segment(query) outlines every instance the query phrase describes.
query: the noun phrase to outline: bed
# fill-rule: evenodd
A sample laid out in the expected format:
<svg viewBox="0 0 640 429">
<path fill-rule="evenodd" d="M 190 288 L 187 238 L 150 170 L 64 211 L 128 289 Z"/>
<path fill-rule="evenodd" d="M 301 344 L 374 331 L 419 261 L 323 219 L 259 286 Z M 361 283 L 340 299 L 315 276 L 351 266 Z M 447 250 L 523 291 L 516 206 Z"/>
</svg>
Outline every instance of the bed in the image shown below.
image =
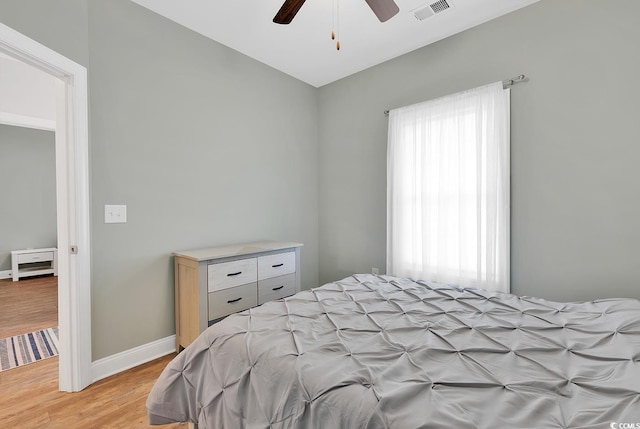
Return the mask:
<svg viewBox="0 0 640 429">
<path fill-rule="evenodd" d="M 356 275 L 230 316 L 207 329 L 166 367 L 147 398 L 149 423 L 193 422 L 200 429 L 218 428 L 536 428 L 640 428 L 640 301 L 631 299 L 607 299 L 581 303 L 560 303 L 539 299 L 384 276 Z"/>
</svg>

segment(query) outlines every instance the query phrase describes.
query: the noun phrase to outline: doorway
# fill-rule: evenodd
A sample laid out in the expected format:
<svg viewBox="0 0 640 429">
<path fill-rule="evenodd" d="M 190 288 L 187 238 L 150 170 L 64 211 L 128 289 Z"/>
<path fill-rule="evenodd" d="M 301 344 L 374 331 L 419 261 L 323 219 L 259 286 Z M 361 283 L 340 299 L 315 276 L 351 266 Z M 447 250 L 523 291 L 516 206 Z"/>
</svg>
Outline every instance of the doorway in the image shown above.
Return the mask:
<svg viewBox="0 0 640 429">
<path fill-rule="evenodd" d="M 57 233 L 58 239 L 58 318 L 60 334 L 59 390 L 71 392 L 81 390 L 92 382 L 91 367 L 91 310 L 90 287 L 90 234 L 89 203 L 87 71 L 84 67 L 12 29 L 0 23 L 0 52 L 33 66 L 56 78 L 56 125 L 55 132 Z"/>
</svg>

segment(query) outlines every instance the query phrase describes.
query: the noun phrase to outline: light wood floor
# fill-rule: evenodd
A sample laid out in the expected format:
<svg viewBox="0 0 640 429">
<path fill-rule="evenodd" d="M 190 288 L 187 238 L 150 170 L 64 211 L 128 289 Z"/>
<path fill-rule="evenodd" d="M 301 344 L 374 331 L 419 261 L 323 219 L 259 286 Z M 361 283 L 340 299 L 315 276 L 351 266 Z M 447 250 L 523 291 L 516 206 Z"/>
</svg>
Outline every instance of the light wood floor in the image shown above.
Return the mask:
<svg viewBox="0 0 640 429">
<path fill-rule="evenodd" d="M 45 328 L 53 327 L 58 325 L 58 302 L 57 277 L 51 276 L 44 276 L 40 277 L 26 278 L 14 283 L 11 279 L 0 280 L 0 339 L 15 335 L 23 334 Z"/>
<path fill-rule="evenodd" d="M 120 428 L 125 429 L 152 428 L 148 425 L 145 403 L 149 392 L 162 370 L 175 355 L 169 355 L 100 381 L 77 393 L 64 393 L 58 391 L 58 357 L 52 358 L 11 370 L 0 372 L 0 423 L 1 428 L 40 429 L 67 429 Z M 186 423 L 161 426 L 166 429 L 187 429 Z"/>
<path fill-rule="evenodd" d="M 0 373 L 0 427 L 26 429 L 37 428 L 47 429 L 104 428 L 125 429 L 148 428 L 145 403 L 149 392 L 162 370 L 175 355 L 170 355 L 100 381 L 77 393 L 58 392 L 58 357 L 51 358 Z M 0 279 L 0 338 L 21 334 L 57 325 L 57 276 L 20 279 L 19 283 Z M 176 424 L 161 426 L 166 429 L 186 429 L 187 425 Z"/>
</svg>

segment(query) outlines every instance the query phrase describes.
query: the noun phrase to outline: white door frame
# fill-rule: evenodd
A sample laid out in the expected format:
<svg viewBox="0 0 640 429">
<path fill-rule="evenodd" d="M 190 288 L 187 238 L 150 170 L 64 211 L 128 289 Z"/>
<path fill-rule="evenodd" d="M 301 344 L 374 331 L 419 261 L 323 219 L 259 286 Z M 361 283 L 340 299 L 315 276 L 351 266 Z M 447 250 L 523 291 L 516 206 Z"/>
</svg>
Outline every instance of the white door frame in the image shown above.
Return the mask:
<svg viewBox="0 0 640 429">
<path fill-rule="evenodd" d="M 90 276 L 90 234 L 88 144 L 88 100 L 86 68 L 12 29 L 0 22 L 0 50 L 44 71 L 57 79 L 56 128 L 55 134 L 58 255 L 58 313 L 60 333 L 59 390 L 69 392 L 80 391 L 91 383 L 91 317 Z M 73 254 L 72 247 L 77 248 L 77 254 Z"/>
</svg>

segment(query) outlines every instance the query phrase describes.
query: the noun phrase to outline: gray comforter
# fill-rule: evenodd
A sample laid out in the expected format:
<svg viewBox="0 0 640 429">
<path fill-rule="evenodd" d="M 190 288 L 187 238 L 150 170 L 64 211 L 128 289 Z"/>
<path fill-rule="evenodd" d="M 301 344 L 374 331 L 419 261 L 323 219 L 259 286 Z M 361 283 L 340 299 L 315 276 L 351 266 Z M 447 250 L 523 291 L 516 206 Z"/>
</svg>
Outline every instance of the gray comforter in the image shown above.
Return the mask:
<svg viewBox="0 0 640 429">
<path fill-rule="evenodd" d="M 211 327 L 167 366 L 148 397 L 147 406 L 151 424 L 187 421 L 199 423 L 199 429 L 212 428 L 492 428 L 580 428 L 617 429 L 640 428 L 640 300 L 612 299 L 581 303 L 559 303 L 533 298 L 453 287 L 382 276 L 357 275 L 234 315 Z"/>
</svg>

